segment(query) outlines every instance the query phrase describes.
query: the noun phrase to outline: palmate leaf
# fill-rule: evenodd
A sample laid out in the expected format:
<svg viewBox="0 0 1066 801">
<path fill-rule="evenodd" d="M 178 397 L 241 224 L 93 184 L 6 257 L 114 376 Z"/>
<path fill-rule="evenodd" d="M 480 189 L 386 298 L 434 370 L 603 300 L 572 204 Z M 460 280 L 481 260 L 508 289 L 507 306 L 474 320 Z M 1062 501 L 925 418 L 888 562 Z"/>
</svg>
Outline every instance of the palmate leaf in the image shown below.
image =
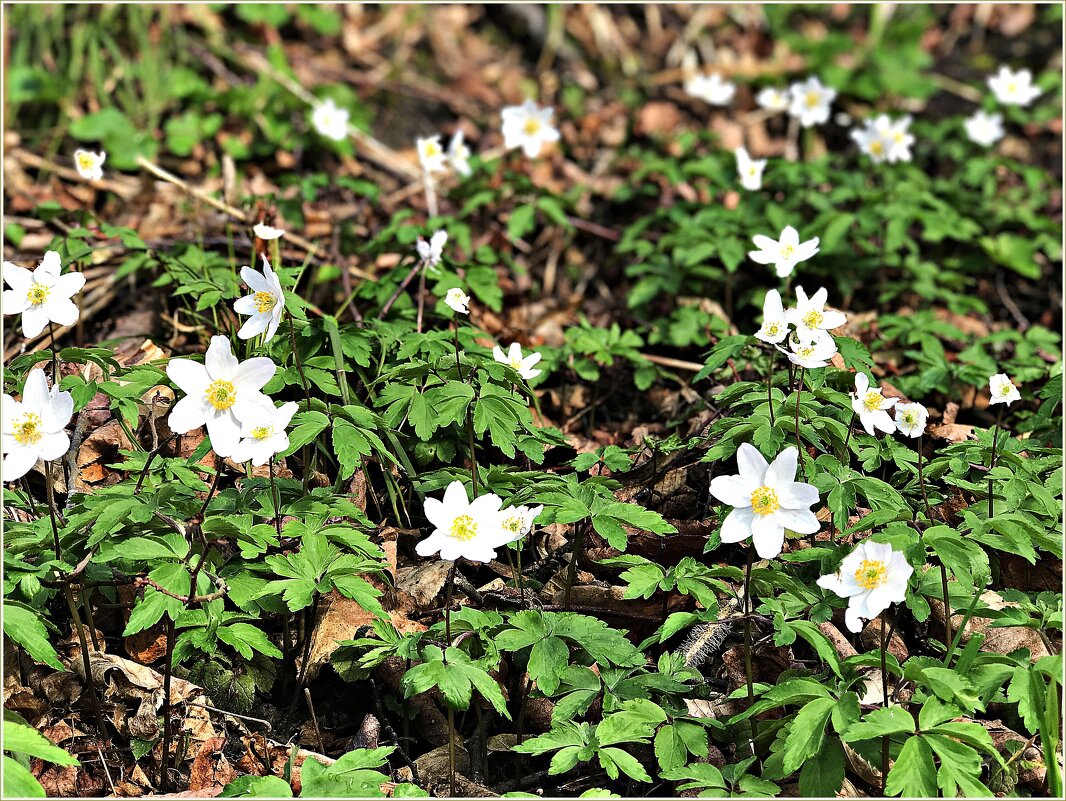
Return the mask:
<svg viewBox="0 0 1066 801">
<path fill-rule="evenodd" d="M 818 698 L 810 701 L 803 705 L 793 720 L 788 734 L 785 740 L 785 748 L 783 767 L 786 774 L 790 774 L 822 750 L 826 727 L 830 715 L 838 703 L 835 698 Z"/>
<path fill-rule="evenodd" d="M 886 795 L 893 796 L 897 795 L 912 798 L 927 798 L 937 796 L 937 772 L 934 764 L 932 751 L 923 736 L 911 736 L 906 741 L 888 773 L 885 788 Z"/>
</svg>

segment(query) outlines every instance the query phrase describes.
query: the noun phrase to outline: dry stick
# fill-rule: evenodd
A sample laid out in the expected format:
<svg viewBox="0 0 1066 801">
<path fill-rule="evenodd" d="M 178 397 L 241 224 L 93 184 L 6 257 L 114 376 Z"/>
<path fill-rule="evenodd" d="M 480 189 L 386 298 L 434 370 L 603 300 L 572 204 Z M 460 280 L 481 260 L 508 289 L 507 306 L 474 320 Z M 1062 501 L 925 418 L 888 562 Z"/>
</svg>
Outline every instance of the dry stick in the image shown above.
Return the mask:
<svg viewBox="0 0 1066 801">
<path fill-rule="evenodd" d="M 268 733 L 272 731 L 272 726 L 270 722 L 264 719 L 243 715 L 227 710 L 187 700 L 186 705 L 204 709 L 228 716 L 259 723 L 263 725 Z"/>
<path fill-rule="evenodd" d="M 92 592 L 92 588 L 86 588 L 82 587 L 82 600 L 91 641 L 95 651 L 101 650 L 92 613 L 90 600 Z"/>
<path fill-rule="evenodd" d="M 853 414 L 851 419 L 850 419 L 845 441 L 844 445 L 845 447 L 845 451 L 848 451 L 848 448 L 857 413 L 853 409 Z M 850 453 L 848 456 L 850 465 Z"/>
<path fill-rule="evenodd" d="M 304 692 L 305 699 L 312 718 L 313 725 L 315 730 L 319 748 L 321 754 L 326 755 L 324 743 L 316 714 L 313 705 L 310 689 L 305 687 Z"/>
<path fill-rule="evenodd" d="M 245 224 L 251 221 L 248 215 L 244 212 L 223 201 L 218 200 L 206 192 L 189 184 L 179 177 L 141 156 L 137 156 L 137 162 L 139 166 L 162 180 L 174 185 L 201 201 Z M 303 250 L 313 257 L 319 257 L 323 255 L 321 248 L 304 238 L 288 231 L 285 236 L 286 241 Z M 374 276 L 355 267 L 348 268 L 359 277 L 370 280 L 377 280 Z"/>
<path fill-rule="evenodd" d="M 65 596 L 72 619 L 73 624 L 78 636 L 81 649 L 82 663 L 85 674 L 86 687 L 89 692 L 90 705 L 101 737 L 105 736 L 106 730 L 98 701 L 94 682 L 91 671 L 91 665 L 89 655 L 89 645 L 87 641 L 74 598 L 72 589 L 69 583 L 64 586 Z"/>
<path fill-rule="evenodd" d="M 377 316 L 377 319 L 383 319 L 391 307 L 403 292 L 421 267 L 423 263 L 420 261 L 414 265 L 394 292 L 382 307 Z"/>
<path fill-rule="evenodd" d="M 881 662 L 883 702 L 886 709 L 889 705 L 887 662 L 886 653 L 887 649 L 886 632 L 886 615 L 882 611 L 880 632 L 881 646 Z M 882 779 L 881 796 L 885 796 L 885 789 L 889 767 L 889 735 L 882 735 L 881 764 L 881 775 Z"/>
</svg>

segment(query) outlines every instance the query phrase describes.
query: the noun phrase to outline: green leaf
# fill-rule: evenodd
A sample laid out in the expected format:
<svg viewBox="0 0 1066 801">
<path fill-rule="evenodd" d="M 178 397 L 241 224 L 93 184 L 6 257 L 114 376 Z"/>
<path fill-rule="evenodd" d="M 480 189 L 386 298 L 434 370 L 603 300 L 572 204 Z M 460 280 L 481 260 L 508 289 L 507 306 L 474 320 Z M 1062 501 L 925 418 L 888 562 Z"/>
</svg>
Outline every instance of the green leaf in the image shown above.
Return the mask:
<svg viewBox="0 0 1066 801">
<path fill-rule="evenodd" d="M 3 768 L 2 797 L 7 798 L 45 798 L 46 794 L 43 788 L 26 767 L 5 754 L 3 758 Z"/>
<path fill-rule="evenodd" d="M 652 781 L 646 770 L 634 756 L 619 748 L 613 747 L 599 749 L 598 756 L 600 764 L 614 780 L 618 775 L 618 770 L 635 780 L 648 783 Z"/>
<path fill-rule="evenodd" d="M 219 796 L 225 798 L 257 797 L 268 798 L 292 798 L 292 790 L 288 783 L 276 776 L 260 776 L 246 775 L 237 778 L 225 786 Z"/>
<path fill-rule="evenodd" d="M 868 713 L 863 720 L 850 726 L 843 735 L 844 742 L 852 742 L 866 740 L 881 736 L 915 731 L 915 722 L 911 714 L 901 707 L 892 707 L 875 709 Z"/>
<path fill-rule="evenodd" d="M 2 746 L 5 751 L 37 757 L 52 763 L 65 766 L 76 766 L 81 764 L 77 758 L 68 753 L 31 727 L 11 720 L 4 720 Z"/>
<path fill-rule="evenodd" d="M 953 798 L 958 796 L 961 789 L 963 797 L 972 798 L 984 797 L 989 799 L 994 795 L 980 780 L 983 765 L 980 755 L 971 747 L 943 735 L 926 732 L 922 737 L 940 759 L 940 768 L 937 774 L 937 783 L 943 792 L 945 798 Z"/>
<path fill-rule="evenodd" d="M 910 798 L 928 798 L 937 796 L 937 774 L 931 749 L 922 736 L 912 736 L 907 739 L 898 757 L 889 771 L 884 792 L 889 796 L 902 796 Z"/>
<path fill-rule="evenodd" d="M 801 637 L 808 642 L 838 677 L 842 676 L 839 658 L 836 651 L 828 637 L 812 622 L 800 620 L 788 622 L 793 630 Z"/>
<path fill-rule="evenodd" d="M 532 205 L 528 204 L 517 207 L 512 211 L 508 220 L 507 227 L 509 236 L 513 239 L 520 239 L 533 230 L 535 222 L 535 216 L 536 208 Z"/>
<path fill-rule="evenodd" d="M 930 688 L 942 700 L 955 703 L 967 711 L 984 710 L 984 705 L 977 693 L 972 682 L 967 678 L 948 668 L 926 667 L 922 672 Z"/>
<path fill-rule="evenodd" d="M 68 670 L 60 661 L 57 653 L 47 637 L 47 630 L 38 613 L 17 604 L 4 602 L 3 607 L 3 633 L 14 642 L 23 647 L 34 660 L 44 663 L 58 671 Z"/>
<path fill-rule="evenodd" d="M 786 774 L 790 774 L 799 768 L 809 759 L 819 753 L 822 749 L 826 726 L 830 715 L 837 704 L 836 698 L 819 698 L 811 701 L 804 705 L 793 719 L 789 733 L 785 740 L 783 767 Z"/>
<path fill-rule="evenodd" d="M 817 757 L 803 764 L 799 777 L 800 796 L 809 797 L 834 798 L 841 789 L 845 775 L 845 755 L 840 740 L 833 737 L 825 740 Z"/>
<path fill-rule="evenodd" d="M 548 696 L 554 695 L 559 686 L 561 674 L 568 664 L 569 658 L 569 649 L 562 639 L 554 636 L 550 636 L 535 643 L 532 648 L 528 664 L 528 670 L 531 676 L 537 683 L 538 688 Z"/>
<path fill-rule="evenodd" d="M 253 625 L 248 623 L 236 623 L 218 628 L 217 633 L 218 639 L 232 646 L 246 659 L 252 659 L 254 650 L 274 658 L 281 659 L 283 654 L 267 637 L 263 632 Z"/>
</svg>

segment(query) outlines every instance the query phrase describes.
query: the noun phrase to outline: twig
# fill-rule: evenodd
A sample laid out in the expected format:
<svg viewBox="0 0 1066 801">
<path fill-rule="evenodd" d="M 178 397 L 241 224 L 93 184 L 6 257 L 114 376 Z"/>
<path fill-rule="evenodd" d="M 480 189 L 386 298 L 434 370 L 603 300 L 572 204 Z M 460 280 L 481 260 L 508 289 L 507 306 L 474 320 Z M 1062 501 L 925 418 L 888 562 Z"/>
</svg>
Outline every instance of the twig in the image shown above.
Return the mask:
<svg viewBox="0 0 1066 801">
<path fill-rule="evenodd" d="M 114 783 L 112 778 L 105 758 L 100 745 L 97 742 L 96 746 L 102 766 L 103 766 L 108 783 L 111 789 L 112 795 L 115 795 L 116 791 Z"/>
<path fill-rule="evenodd" d="M 1001 270 L 996 270 L 995 275 L 995 283 L 998 296 L 1012 316 L 1018 324 L 1020 331 L 1024 332 L 1031 326 L 1031 322 L 1025 316 L 1011 297 L 1004 283 Z"/>
<path fill-rule="evenodd" d="M 313 704 L 310 689 L 305 687 L 304 694 L 307 705 L 310 712 L 318 743 L 320 752 L 325 755 L 324 744 L 316 713 Z"/>
</svg>

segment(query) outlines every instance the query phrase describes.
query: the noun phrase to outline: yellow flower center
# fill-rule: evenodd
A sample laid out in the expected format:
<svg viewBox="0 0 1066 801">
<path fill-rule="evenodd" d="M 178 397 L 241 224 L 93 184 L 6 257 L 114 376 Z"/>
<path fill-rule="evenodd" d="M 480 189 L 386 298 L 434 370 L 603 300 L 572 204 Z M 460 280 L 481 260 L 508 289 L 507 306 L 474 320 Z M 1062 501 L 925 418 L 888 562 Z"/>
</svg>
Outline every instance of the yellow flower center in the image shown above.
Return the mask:
<svg viewBox="0 0 1066 801">
<path fill-rule="evenodd" d="M 95 165 L 95 159 L 89 154 L 83 153 L 78 155 L 78 166 L 83 170 L 87 171 L 93 169 Z"/>
<path fill-rule="evenodd" d="M 815 91 L 809 91 L 806 95 L 805 100 L 806 106 L 812 109 L 817 107 L 820 102 L 820 94 Z"/>
<path fill-rule="evenodd" d="M 522 517 L 516 515 L 506 519 L 503 524 L 504 529 L 516 534 L 520 532 L 522 528 Z"/>
<path fill-rule="evenodd" d="M 780 250 L 781 256 L 784 259 L 788 259 L 792 258 L 795 252 L 795 248 L 790 245 L 783 245 Z"/>
<path fill-rule="evenodd" d="M 440 154 L 441 150 L 436 142 L 431 141 L 424 144 L 423 148 L 425 157 L 430 158 L 434 157 Z"/>
<path fill-rule="evenodd" d="M 902 422 L 905 426 L 910 427 L 917 426 L 918 422 L 916 412 L 912 410 L 908 410 L 903 412 L 901 416 Z"/>
<path fill-rule="evenodd" d="M 216 380 L 207 387 L 206 395 L 209 402 L 215 409 L 222 411 L 229 409 L 235 402 L 236 398 L 235 387 L 231 382 L 224 380 Z"/>
<path fill-rule="evenodd" d="M 269 438 L 273 433 L 273 426 L 261 426 L 253 429 L 251 433 L 256 440 L 263 440 Z"/>
<path fill-rule="evenodd" d="M 464 542 L 472 539 L 477 535 L 478 526 L 471 516 L 467 515 L 460 515 L 454 519 L 449 532 L 449 536 Z"/>
<path fill-rule="evenodd" d="M 885 583 L 887 576 L 887 569 L 884 562 L 877 560 L 864 560 L 854 575 L 857 584 L 867 590 L 871 590 Z"/>
<path fill-rule="evenodd" d="M 805 326 L 812 329 L 816 329 L 820 327 L 824 318 L 823 313 L 816 310 L 811 310 L 806 313 L 802 319 Z"/>
<path fill-rule="evenodd" d="M 523 129 L 526 134 L 531 136 L 535 135 L 540 131 L 541 123 L 538 118 L 528 118 L 524 124 Z"/>
<path fill-rule="evenodd" d="M 1009 82 L 1006 88 L 1008 94 L 1012 94 L 1016 93 L 1018 88 L 1016 82 Z"/>
<path fill-rule="evenodd" d="M 748 173 L 750 177 L 754 177 L 757 175 L 757 171 L 756 167 L 753 165 L 749 167 Z"/>
<path fill-rule="evenodd" d="M 812 346 L 806 346 L 800 347 L 796 349 L 797 354 L 802 358 L 806 359 L 811 357 L 815 350 L 815 346 L 811 345 Z"/>
<path fill-rule="evenodd" d="M 864 397 L 863 404 L 868 413 L 880 410 L 882 401 L 883 399 L 879 391 L 869 390 Z"/>
<path fill-rule="evenodd" d="M 522 368 L 522 360 L 519 358 L 511 358 L 509 361 L 510 366 L 515 370 L 518 371 Z"/>
<path fill-rule="evenodd" d="M 50 287 L 37 283 L 32 284 L 27 293 L 27 300 L 34 306 L 38 306 L 42 304 L 48 299 L 50 292 Z"/>
<path fill-rule="evenodd" d="M 26 445 L 35 444 L 40 441 L 43 435 L 43 426 L 40 416 L 34 413 L 27 413 L 20 420 L 15 423 L 14 430 L 14 434 L 15 439 L 19 444 Z"/>
<path fill-rule="evenodd" d="M 780 329 L 780 324 L 777 322 L 773 322 L 771 323 L 766 323 L 764 326 L 765 331 L 768 336 L 778 336 Z"/>
<path fill-rule="evenodd" d="M 1010 395 L 1013 387 L 1009 382 L 1005 382 L 1001 384 L 998 390 L 998 394 L 1003 397 Z"/>
<path fill-rule="evenodd" d="M 262 313 L 270 312 L 276 304 L 277 300 L 273 292 L 259 291 L 254 294 L 254 298 L 256 306 L 257 312 Z"/>
<path fill-rule="evenodd" d="M 752 493 L 751 500 L 751 505 L 754 513 L 763 516 L 771 514 L 781 507 L 780 506 L 776 492 L 771 488 L 767 486 L 761 486 Z"/>
<path fill-rule="evenodd" d="M 871 153 L 878 156 L 883 153 L 884 147 L 880 140 L 873 140 L 869 145 Z"/>
<path fill-rule="evenodd" d="M 904 133 L 900 131 L 896 131 L 893 135 L 894 140 L 897 144 L 902 142 L 904 138 Z"/>
</svg>

